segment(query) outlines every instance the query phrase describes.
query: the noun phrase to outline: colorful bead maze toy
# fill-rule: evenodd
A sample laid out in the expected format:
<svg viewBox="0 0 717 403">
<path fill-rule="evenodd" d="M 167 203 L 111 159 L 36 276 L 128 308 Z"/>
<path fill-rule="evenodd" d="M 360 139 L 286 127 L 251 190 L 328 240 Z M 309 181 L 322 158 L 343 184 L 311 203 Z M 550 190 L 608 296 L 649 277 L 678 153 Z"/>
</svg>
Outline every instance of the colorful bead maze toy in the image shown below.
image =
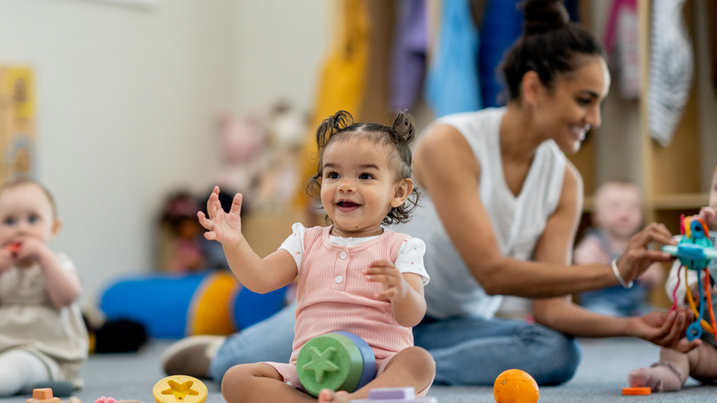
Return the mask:
<svg viewBox="0 0 717 403">
<path fill-rule="evenodd" d="M 677 308 L 676 292 L 680 285 L 680 272 L 684 266 L 684 287 L 688 287 L 688 270 L 696 271 L 698 288 L 700 294 L 699 307 L 697 306 L 689 289 L 686 294 L 690 306 L 695 313 L 696 319 L 687 329 L 687 338 L 691 341 L 701 337 L 703 328 L 717 336 L 717 328 L 712 305 L 710 288 L 714 281 L 710 276 L 707 267 L 712 260 L 717 259 L 717 251 L 709 237 L 709 229 L 703 220 L 696 216 L 688 217 L 682 216 L 681 221 L 681 231 L 683 236 L 677 246 L 667 245 L 663 246 L 662 250 L 678 258 L 681 264 L 677 277 L 678 281 L 673 291 L 673 304 L 671 311 Z M 705 306 L 709 314 L 710 322 L 705 319 Z"/>
</svg>

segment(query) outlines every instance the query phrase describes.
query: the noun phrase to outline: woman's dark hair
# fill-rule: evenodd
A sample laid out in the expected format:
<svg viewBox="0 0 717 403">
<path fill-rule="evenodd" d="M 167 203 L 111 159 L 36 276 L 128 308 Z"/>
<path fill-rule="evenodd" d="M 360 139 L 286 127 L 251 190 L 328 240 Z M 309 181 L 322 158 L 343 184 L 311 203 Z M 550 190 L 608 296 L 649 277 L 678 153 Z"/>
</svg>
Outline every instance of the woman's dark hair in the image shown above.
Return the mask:
<svg viewBox="0 0 717 403">
<path fill-rule="evenodd" d="M 379 144 L 392 145 L 395 152 L 390 158 L 391 169 L 397 174 L 396 180 L 412 178 L 412 153 L 410 146 L 416 135 L 415 128 L 410 116 L 405 111 L 398 111 L 393 123 L 390 127 L 375 123 L 368 123 L 354 122 L 352 115 L 348 111 L 340 110 L 323 121 L 317 130 L 316 136 L 319 158 L 317 173 L 311 178 L 307 187 L 307 194 L 316 200 L 320 200 L 320 191 L 323 172 L 323 152 L 332 141 L 346 139 L 350 136 L 363 136 Z M 414 186 L 406 202 L 402 205 L 391 209 L 383 221 L 384 224 L 390 224 L 407 222 L 410 218 L 410 214 L 417 205 L 419 194 Z"/>
<path fill-rule="evenodd" d="M 525 17 L 523 25 L 523 35 L 513 44 L 504 57 L 500 67 L 506 84 L 509 100 L 520 99 L 520 84 L 525 73 L 529 71 L 535 71 L 544 86 L 551 88 L 557 75 L 574 71 L 580 66 L 578 55 L 598 55 L 604 57 L 604 53 L 600 45 L 592 34 L 578 24 L 571 22 L 561 0 L 525 0 L 519 4 Z"/>
</svg>

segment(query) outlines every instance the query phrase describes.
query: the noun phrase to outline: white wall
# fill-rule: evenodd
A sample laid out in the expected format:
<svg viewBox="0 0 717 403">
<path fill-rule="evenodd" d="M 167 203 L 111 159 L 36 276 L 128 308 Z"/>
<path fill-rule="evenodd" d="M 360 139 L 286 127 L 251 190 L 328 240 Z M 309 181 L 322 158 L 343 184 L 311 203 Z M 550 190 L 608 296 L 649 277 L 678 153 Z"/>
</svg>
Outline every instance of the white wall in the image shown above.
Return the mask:
<svg viewBox="0 0 717 403">
<path fill-rule="evenodd" d="M 300 1 L 256 0 L 156 0 L 156 7 L 137 8 L 83 0 L 0 0 L 0 63 L 32 65 L 36 74 L 39 177 L 55 194 L 64 228 L 52 246 L 67 252 L 79 268 L 86 287 L 83 304 L 93 303 L 108 282 L 122 275 L 152 270 L 156 218 L 164 195 L 181 186 L 197 191 L 209 188 L 218 163 L 213 118 L 218 107 L 227 106 L 239 112 L 268 105 L 281 96 L 308 108 L 313 96 L 314 77 L 325 48 L 325 0 Z"/>
<path fill-rule="evenodd" d="M 283 99 L 304 110 L 310 110 L 313 105 L 317 81 L 324 55 L 328 52 L 333 36 L 330 31 L 333 8 L 330 0 L 244 0 L 237 2 L 233 32 L 236 43 L 233 59 L 235 68 L 233 79 L 233 96 L 234 104 L 241 112 L 259 108 L 264 110 L 278 100 Z"/>
</svg>

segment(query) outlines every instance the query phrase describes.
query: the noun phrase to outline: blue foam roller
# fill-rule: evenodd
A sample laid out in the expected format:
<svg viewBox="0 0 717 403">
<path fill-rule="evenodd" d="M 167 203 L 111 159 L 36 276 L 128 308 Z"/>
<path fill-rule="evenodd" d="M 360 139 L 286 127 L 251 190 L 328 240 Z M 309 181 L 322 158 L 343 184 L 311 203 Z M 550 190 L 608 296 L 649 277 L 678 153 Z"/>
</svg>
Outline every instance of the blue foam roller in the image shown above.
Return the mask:
<svg viewBox="0 0 717 403">
<path fill-rule="evenodd" d="M 103 292 L 99 305 L 108 320 L 129 319 L 140 323 L 145 326 L 149 335 L 156 338 L 181 338 L 185 336 L 187 317 L 192 297 L 204 278 L 206 273 L 175 276 L 163 274 L 130 276 L 118 279 Z"/>
<path fill-rule="evenodd" d="M 245 329 L 271 316 L 279 311 L 283 308 L 288 287 L 283 287 L 277 290 L 263 294 L 256 293 L 243 286 L 236 296 L 232 306 L 234 325 L 236 329 L 241 330 Z"/>
</svg>

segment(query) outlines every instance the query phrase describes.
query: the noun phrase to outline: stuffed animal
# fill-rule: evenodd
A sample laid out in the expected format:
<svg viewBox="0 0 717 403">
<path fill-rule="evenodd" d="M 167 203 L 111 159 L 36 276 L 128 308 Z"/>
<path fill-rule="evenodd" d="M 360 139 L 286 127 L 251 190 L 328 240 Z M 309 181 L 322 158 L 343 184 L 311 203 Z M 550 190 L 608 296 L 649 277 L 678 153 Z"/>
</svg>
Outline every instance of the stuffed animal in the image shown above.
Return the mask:
<svg viewBox="0 0 717 403">
<path fill-rule="evenodd" d="M 161 242 L 159 256 L 159 267 L 166 272 L 180 274 L 199 271 L 205 268 L 205 257 L 202 230 L 197 218 L 197 213 L 200 209 L 200 202 L 186 191 L 176 191 L 166 199 L 160 221 Z"/>
<path fill-rule="evenodd" d="M 249 211 L 254 203 L 260 176 L 263 170 L 262 159 L 266 144 L 266 138 L 261 116 L 256 113 L 251 113 L 238 119 L 228 112 L 224 111 L 217 115 L 217 125 L 221 158 L 215 185 L 219 185 L 221 189 L 231 194 L 240 193 L 244 194 L 243 211 Z"/>
<path fill-rule="evenodd" d="M 301 183 L 300 172 L 300 160 L 307 127 L 307 116 L 293 108 L 287 102 L 278 102 L 270 113 L 268 119 L 266 132 L 268 141 L 263 164 L 265 168 L 260 180 L 257 204 L 263 209 L 273 211 L 284 209 L 290 205 Z"/>
</svg>

